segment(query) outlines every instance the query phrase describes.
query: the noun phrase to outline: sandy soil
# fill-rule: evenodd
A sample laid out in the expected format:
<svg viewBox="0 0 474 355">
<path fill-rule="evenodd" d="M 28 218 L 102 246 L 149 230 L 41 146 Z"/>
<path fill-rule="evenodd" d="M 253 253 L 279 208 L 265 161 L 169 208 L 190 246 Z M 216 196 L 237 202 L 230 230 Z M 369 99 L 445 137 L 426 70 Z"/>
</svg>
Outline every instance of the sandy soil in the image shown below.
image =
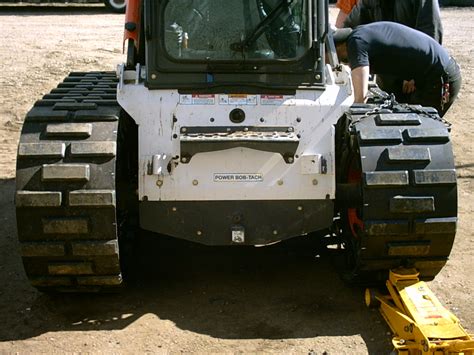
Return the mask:
<svg viewBox="0 0 474 355">
<path fill-rule="evenodd" d="M 13 198 L 16 147 L 23 118 L 34 101 L 49 91 L 72 70 L 113 70 L 123 59 L 121 52 L 123 16 L 109 14 L 98 8 L 42 8 L 38 9 L 9 7 L 0 10 L 2 24 L 0 94 L 0 353 L 107 352 L 198 352 L 389 353 L 391 349 L 389 330 L 376 311 L 367 310 L 363 304 L 362 289 L 349 287 L 339 280 L 329 254 L 316 259 L 300 248 L 230 249 L 204 248 L 177 241 L 147 240 L 139 270 L 142 274 L 137 284 L 119 295 L 46 296 L 29 286 L 18 255 Z M 469 330 L 474 332 L 474 289 L 473 236 L 474 158 L 473 145 L 474 79 L 473 48 L 472 41 L 474 8 L 451 8 L 441 10 L 445 27 L 445 44 L 462 66 L 464 80 L 461 95 L 446 118 L 453 123 L 453 137 L 459 180 L 459 225 L 457 237 L 450 262 L 430 285 L 443 302 L 458 315 Z"/>
</svg>

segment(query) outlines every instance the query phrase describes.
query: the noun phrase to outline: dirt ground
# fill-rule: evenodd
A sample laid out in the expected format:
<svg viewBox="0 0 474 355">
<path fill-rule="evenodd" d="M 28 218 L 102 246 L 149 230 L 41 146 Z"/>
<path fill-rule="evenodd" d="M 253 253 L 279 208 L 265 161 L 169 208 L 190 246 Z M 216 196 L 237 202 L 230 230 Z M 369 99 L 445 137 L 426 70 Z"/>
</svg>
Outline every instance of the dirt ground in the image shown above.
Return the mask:
<svg viewBox="0 0 474 355">
<path fill-rule="evenodd" d="M 113 70 L 123 59 L 121 52 L 123 15 L 112 15 L 99 8 L 50 8 L 9 7 L 0 9 L 2 28 L 0 63 L 1 69 L 0 90 L 0 353 L 102 352 L 106 353 L 179 352 L 378 353 L 389 353 L 391 349 L 389 330 L 377 312 L 364 308 L 362 289 L 347 286 L 338 277 L 330 254 L 316 258 L 298 247 L 284 248 L 277 246 L 263 249 L 207 248 L 176 241 L 148 240 L 138 269 L 142 274 L 136 284 L 119 295 L 46 296 L 28 285 L 17 250 L 15 218 L 13 203 L 16 147 L 23 118 L 34 101 L 49 91 L 72 70 Z M 460 97 L 446 117 L 453 125 L 453 137 L 459 183 L 459 224 L 457 238 L 448 264 L 430 285 L 443 303 L 458 315 L 469 330 L 474 333 L 474 261 L 474 218 L 474 127 L 473 123 L 474 101 L 474 48 L 472 41 L 474 8 L 443 8 L 442 13 L 445 29 L 445 44 L 462 66 L 463 84 Z"/>
</svg>

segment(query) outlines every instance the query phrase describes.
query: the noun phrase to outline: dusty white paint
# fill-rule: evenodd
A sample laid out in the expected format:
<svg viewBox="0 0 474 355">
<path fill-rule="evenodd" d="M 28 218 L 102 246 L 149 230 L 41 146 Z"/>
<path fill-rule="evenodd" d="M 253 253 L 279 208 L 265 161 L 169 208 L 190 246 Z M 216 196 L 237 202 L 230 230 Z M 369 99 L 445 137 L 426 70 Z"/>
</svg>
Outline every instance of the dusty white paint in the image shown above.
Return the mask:
<svg viewBox="0 0 474 355">
<path fill-rule="evenodd" d="M 185 105 L 176 90 L 149 90 L 141 83 L 126 81 L 118 94 L 119 103 L 135 120 L 139 126 L 139 176 L 139 197 L 147 196 L 149 201 L 198 200 L 266 200 L 289 199 L 326 199 L 328 194 L 332 200 L 335 196 L 335 166 L 334 125 L 353 101 L 349 71 L 345 67 L 341 73 L 328 72 L 326 88 L 297 90 L 295 97 L 287 97 L 283 100 L 275 100 L 273 104 L 257 95 L 256 104 L 232 103 L 216 95 L 214 100 L 197 100 L 191 105 L 187 99 Z M 187 165 L 171 158 L 180 156 L 180 128 L 186 126 L 251 126 L 294 127 L 295 132 L 301 136 L 294 163 L 288 165 L 279 154 L 244 148 L 239 148 L 196 154 Z M 245 182 L 223 182 L 214 180 L 215 174 L 260 174 L 263 178 Z M 229 112 L 235 108 L 242 108 L 246 114 L 246 120 L 241 124 L 234 124 L 229 119 Z M 327 160 L 327 173 L 323 174 L 320 168 L 321 159 Z M 173 168 L 170 173 L 164 168 L 171 160 Z M 155 166 L 160 159 L 160 167 Z M 173 139 L 174 133 L 179 138 Z"/>
</svg>

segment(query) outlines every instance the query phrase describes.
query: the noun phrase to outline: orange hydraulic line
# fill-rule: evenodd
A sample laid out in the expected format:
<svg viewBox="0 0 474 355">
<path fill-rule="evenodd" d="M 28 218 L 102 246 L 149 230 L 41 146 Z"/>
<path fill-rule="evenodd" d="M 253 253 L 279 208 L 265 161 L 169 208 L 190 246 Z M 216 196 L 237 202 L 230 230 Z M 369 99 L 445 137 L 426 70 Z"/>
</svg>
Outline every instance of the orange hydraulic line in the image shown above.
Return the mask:
<svg viewBox="0 0 474 355">
<path fill-rule="evenodd" d="M 127 0 L 125 19 L 124 44 L 124 47 L 126 41 L 133 38 L 135 47 L 138 48 L 140 36 L 140 26 L 141 16 L 140 12 L 141 8 L 141 0 Z"/>
</svg>

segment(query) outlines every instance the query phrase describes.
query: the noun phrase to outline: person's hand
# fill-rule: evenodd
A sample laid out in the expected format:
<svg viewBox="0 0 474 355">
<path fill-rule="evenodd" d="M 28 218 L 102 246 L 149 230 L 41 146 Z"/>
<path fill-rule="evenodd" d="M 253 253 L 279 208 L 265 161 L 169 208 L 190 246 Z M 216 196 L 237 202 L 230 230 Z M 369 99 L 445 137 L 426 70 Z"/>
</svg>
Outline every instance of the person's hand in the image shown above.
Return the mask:
<svg viewBox="0 0 474 355">
<path fill-rule="evenodd" d="M 406 80 L 403 81 L 402 92 L 405 94 L 410 94 L 414 92 L 416 89 L 415 82 L 413 79 L 408 81 Z"/>
</svg>

